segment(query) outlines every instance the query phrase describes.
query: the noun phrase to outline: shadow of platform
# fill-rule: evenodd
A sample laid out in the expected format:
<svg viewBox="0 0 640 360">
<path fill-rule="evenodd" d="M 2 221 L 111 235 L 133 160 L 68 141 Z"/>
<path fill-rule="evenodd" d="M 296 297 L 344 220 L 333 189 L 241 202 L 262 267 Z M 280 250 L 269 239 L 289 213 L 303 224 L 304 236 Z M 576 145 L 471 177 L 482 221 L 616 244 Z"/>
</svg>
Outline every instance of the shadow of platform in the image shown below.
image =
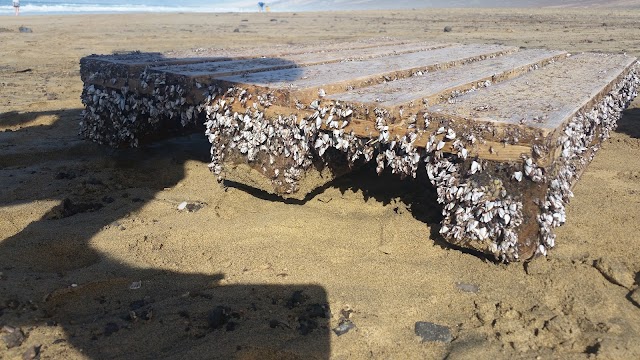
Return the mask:
<svg viewBox="0 0 640 360">
<path fill-rule="evenodd" d="M 74 288 L 66 288 L 48 295 L 44 305 L 45 319 L 61 325 L 70 336 L 69 342 L 92 358 L 101 359 L 135 358 L 140 359 L 179 358 L 202 359 L 327 359 L 329 355 L 329 311 L 325 290 L 319 286 L 286 286 L 253 284 L 220 286 L 217 282 L 222 276 L 191 275 L 160 272 L 153 274 L 143 272 L 139 290 L 129 289 L 132 278 L 118 277 L 84 284 Z"/>
<path fill-rule="evenodd" d="M 195 134 L 162 141 L 142 148 L 114 150 L 102 147 L 82 157 L 64 159 L 65 166 L 56 167 L 57 156 L 30 161 L 29 166 L 39 172 L 20 185 L 26 189 L 22 198 L 0 197 L 4 205 L 22 204 L 57 198 L 64 201 L 14 235 L 0 241 L 0 324 L 27 329 L 55 326 L 62 328 L 67 335 L 47 347 L 72 345 L 90 358 L 101 359 L 137 358 L 142 359 L 175 358 L 216 359 L 327 359 L 330 351 L 329 309 L 326 291 L 319 285 L 223 284 L 224 274 L 192 274 L 133 266 L 121 263 L 91 247 L 88 242 L 95 234 L 142 207 L 159 191 L 174 186 L 185 177 L 184 166 L 188 160 L 207 162 L 208 142 L 202 135 Z M 27 190 L 38 183 L 36 176 L 51 177 L 51 188 L 43 194 Z M 6 173 L 26 171 L 23 166 L 16 164 L 0 170 Z M 20 130 L 11 134 L 20 136 Z"/>
<path fill-rule="evenodd" d="M 0 195 L 0 212 L 7 214 L 7 228 L 16 227 L 12 221 L 19 206 L 53 200 L 61 204 L 0 241 L 0 325 L 20 328 L 27 332 L 45 331 L 49 327 L 64 330 L 65 336 L 43 345 L 44 356 L 53 347 L 70 346 L 93 359 L 151 359 L 168 358 L 215 359 L 328 359 L 330 350 L 329 309 L 326 291 L 321 286 L 308 284 L 281 285 L 224 283 L 224 274 L 184 273 L 122 263 L 94 249 L 89 241 L 103 229 L 126 218 L 152 200 L 159 191 L 176 186 L 185 176 L 185 165 L 189 160 L 208 164 L 209 144 L 203 134 L 192 134 L 163 140 L 135 149 L 111 149 L 74 138 L 81 109 L 67 109 L 60 111 L 8 113 L 2 115 L 0 127 L 26 125 L 40 116 L 59 116 L 51 125 L 28 127 L 0 134 L 4 152 L 0 157 L 0 177 L 6 181 Z M 20 356 L 26 346 L 35 346 L 28 337 L 22 346 L 7 350 L 7 356 Z M 214 176 L 210 186 L 216 186 Z"/>
<path fill-rule="evenodd" d="M 640 108 L 636 107 L 632 107 L 634 108 L 629 108 L 624 111 L 622 116 L 618 122 L 618 126 L 616 130 L 618 132 L 626 134 L 633 138 L 640 139 Z"/>
<path fill-rule="evenodd" d="M 285 199 L 281 197 L 240 183 L 225 181 L 224 186 L 236 188 L 263 200 L 274 202 L 281 202 L 294 205 L 303 205 L 310 201 L 316 200 L 318 195 L 330 188 L 337 188 L 343 195 L 348 191 L 362 193 L 365 201 L 374 201 L 385 205 L 393 205 L 395 213 L 407 209 L 415 219 L 428 225 L 430 230 L 425 236 L 425 240 L 431 241 L 440 248 L 456 250 L 466 254 L 470 254 L 480 259 L 494 263 L 498 262 L 494 257 L 473 249 L 460 246 L 447 241 L 439 232 L 441 227 L 442 215 L 442 207 L 437 201 L 437 191 L 428 178 L 423 164 L 421 164 L 417 172 L 416 178 L 403 178 L 387 169 L 380 174 L 376 174 L 376 164 L 371 162 L 360 167 L 327 183 L 308 194 L 303 200 L 293 199 Z"/>
</svg>

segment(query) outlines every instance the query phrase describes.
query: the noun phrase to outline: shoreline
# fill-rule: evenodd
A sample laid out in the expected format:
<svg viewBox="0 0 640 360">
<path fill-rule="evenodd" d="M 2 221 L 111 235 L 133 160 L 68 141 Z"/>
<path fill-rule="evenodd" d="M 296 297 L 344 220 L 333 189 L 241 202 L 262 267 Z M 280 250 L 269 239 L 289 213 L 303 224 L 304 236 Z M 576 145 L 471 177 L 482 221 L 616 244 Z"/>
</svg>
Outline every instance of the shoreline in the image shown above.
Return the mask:
<svg viewBox="0 0 640 360">
<path fill-rule="evenodd" d="M 263 14 L 267 17 L 269 14 L 280 15 L 304 14 L 343 13 L 357 13 L 396 12 L 425 12 L 433 11 L 435 12 L 453 10 L 454 11 L 467 11 L 471 10 L 476 11 L 498 12 L 505 11 L 535 11 L 556 10 L 560 9 L 574 12 L 599 10 L 620 11 L 640 11 L 640 3 L 632 5 L 613 5 L 609 4 L 595 5 L 561 5 L 527 6 L 516 7 L 510 6 L 486 7 L 487 6 L 467 7 L 434 7 L 400 8 L 349 9 L 303 10 L 273 10 L 269 12 L 263 12 L 252 10 L 240 10 L 236 11 L 230 10 L 219 11 L 215 10 L 207 11 L 198 11 L 196 7 L 188 10 L 174 10 L 170 8 L 160 11 L 139 10 L 85 11 L 34 12 L 30 12 L 21 7 L 21 12 L 19 17 L 29 16 L 33 17 L 48 16 L 89 15 L 159 15 L 168 14 L 172 15 L 207 14 Z M 15 17 L 13 13 L 13 7 L 6 6 L 5 13 L 0 12 L 0 16 Z"/>
</svg>

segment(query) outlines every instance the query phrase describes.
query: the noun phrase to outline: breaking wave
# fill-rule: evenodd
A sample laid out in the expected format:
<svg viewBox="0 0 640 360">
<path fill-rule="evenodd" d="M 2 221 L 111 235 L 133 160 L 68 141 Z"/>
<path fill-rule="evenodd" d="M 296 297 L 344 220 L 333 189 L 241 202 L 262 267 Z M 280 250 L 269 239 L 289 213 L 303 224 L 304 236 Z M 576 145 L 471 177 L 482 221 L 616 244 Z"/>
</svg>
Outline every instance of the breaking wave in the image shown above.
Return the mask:
<svg viewBox="0 0 640 360">
<path fill-rule="evenodd" d="M 232 12 L 255 11 L 253 8 L 249 9 L 241 7 L 226 7 L 199 5 L 200 6 L 164 6 L 135 4 L 129 5 L 125 4 L 109 5 L 67 3 L 43 5 L 26 3 L 23 1 L 20 9 L 21 15 L 79 14 L 84 13 L 125 13 L 148 12 L 164 13 L 165 12 Z M 9 15 L 13 14 L 14 10 L 12 6 L 0 6 L 0 15 Z"/>
</svg>

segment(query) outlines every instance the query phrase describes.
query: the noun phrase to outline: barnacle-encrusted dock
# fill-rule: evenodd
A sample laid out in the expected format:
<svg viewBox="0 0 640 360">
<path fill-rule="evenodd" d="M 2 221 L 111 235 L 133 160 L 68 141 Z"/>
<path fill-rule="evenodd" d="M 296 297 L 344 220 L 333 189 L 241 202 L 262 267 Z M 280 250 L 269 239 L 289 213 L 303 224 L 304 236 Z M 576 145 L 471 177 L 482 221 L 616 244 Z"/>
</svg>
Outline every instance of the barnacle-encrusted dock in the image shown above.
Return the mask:
<svg viewBox="0 0 640 360">
<path fill-rule="evenodd" d="M 440 232 L 449 242 L 491 253 L 503 261 L 525 260 L 554 246 L 553 228 L 565 223 L 565 209 L 573 185 L 637 92 L 639 67 L 636 59 L 625 55 L 587 53 L 571 55 L 566 52 L 492 45 L 385 42 L 381 43 L 358 42 L 244 53 L 227 53 L 217 57 L 190 56 L 175 58 L 143 53 L 86 57 L 81 60 L 81 74 L 85 84 L 82 99 L 86 107 L 81 125 L 81 134 L 90 139 L 113 146 L 133 146 L 167 131 L 196 128 L 203 123 L 211 145 L 211 169 L 219 178 L 238 182 L 286 197 L 304 198 L 309 192 L 360 164 L 375 160 L 379 173 L 387 169 L 402 176 L 414 176 L 423 162 L 430 181 L 436 187 L 444 218 Z"/>
</svg>

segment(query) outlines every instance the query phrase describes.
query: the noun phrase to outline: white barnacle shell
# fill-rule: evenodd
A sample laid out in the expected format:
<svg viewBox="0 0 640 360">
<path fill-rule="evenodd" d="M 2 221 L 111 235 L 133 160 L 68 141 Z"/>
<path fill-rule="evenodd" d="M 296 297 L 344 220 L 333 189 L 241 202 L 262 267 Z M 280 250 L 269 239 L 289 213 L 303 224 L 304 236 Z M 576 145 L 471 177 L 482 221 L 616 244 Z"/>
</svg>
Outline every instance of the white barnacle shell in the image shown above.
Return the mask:
<svg viewBox="0 0 640 360">
<path fill-rule="evenodd" d="M 505 222 L 505 224 L 509 224 L 511 219 L 511 215 L 509 213 L 505 213 L 503 218 Z"/>
<path fill-rule="evenodd" d="M 319 89 L 318 92 L 318 96 L 321 97 L 325 97 L 326 95 L 326 93 L 324 89 Z"/>
<path fill-rule="evenodd" d="M 525 164 L 524 167 L 524 171 L 526 175 L 531 177 L 533 175 L 534 171 L 534 170 L 533 166 L 529 165 L 530 164 Z"/>
<path fill-rule="evenodd" d="M 327 125 L 329 125 L 334 121 L 333 118 L 334 120 L 334 115 L 329 115 L 325 121 L 326 126 Z"/>
<path fill-rule="evenodd" d="M 520 171 L 518 171 L 513 173 L 512 177 L 519 182 L 522 181 L 523 177 L 523 173 Z"/>
<path fill-rule="evenodd" d="M 472 144 L 474 144 L 476 141 L 475 135 L 471 134 L 467 137 L 467 140 Z"/>
<path fill-rule="evenodd" d="M 480 191 L 475 191 L 475 190 L 470 194 L 471 199 L 470 199 L 474 204 L 478 202 L 483 195 L 484 197 L 484 192 Z"/>
<path fill-rule="evenodd" d="M 428 113 L 425 112 L 423 115 L 424 121 L 424 125 L 425 129 L 430 126 L 430 121 Z"/>
<path fill-rule="evenodd" d="M 447 134 L 445 136 L 447 139 L 452 140 L 456 138 L 456 134 L 454 130 L 450 128 L 447 130 Z"/>
<path fill-rule="evenodd" d="M 485 208 L 488 210 L 492 210 L 494 208 L 495 204 L 496 203 L 492 201 L 488 201 L 486 202 L 485 203 Z"/>
<path fill-rule="evenodd" d="M 443 149 L 445 145 L 445 142 L 443 141 L 441 141 L 437 144 L 436 149 L 437 150 L 439 151 Z"/>
<path fill-rule="evenodd" d="M 468 154 L 468 150 L 465 148 L 461 148 L 459 152 L 458 151 L 458 156 L 460 156 L 463 160 L 467 158 Z"/>
<path fill-rule="evenodd" d="M 540 244 L 538 248 L 538 252 L 544 256 L 548 255 L 547 254 L 546 249 L 544 245 Z"/>
<path fill-rule="evenodd" d="M 474 160 L 473 162 L 472 160 L 470 172 L 471 174 L 475 174 L 477 171 L 481 171 L 482 169 L 480 163 L 479 163 Z"/>
</svg>

